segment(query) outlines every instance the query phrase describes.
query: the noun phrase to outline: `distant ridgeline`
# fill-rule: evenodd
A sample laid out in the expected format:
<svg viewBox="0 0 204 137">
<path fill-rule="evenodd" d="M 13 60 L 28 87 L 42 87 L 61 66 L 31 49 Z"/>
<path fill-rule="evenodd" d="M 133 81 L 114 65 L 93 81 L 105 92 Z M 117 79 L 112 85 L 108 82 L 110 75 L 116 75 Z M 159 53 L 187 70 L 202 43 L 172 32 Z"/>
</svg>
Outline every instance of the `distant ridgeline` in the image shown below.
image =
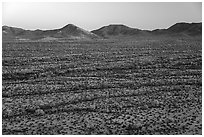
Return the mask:
<svg viewBox="0 0 204 137">
<path fill-rule="evenodd" d="M 96 30 L 90 31 L 85 30 L 76 26 L 72 24 L 69 24 L 59 29 L 47 30 L 25 30 L 21 28 L 20 28 L 5 26 L 2 27 L 2 35 L 3 41 L 6 40 L 6 41 L 13 40 L 19 40 L 23 41 L 32 40 L 49 41 L 53 41 L 61 39 L 76 40 L 86 40 L 99 39 L 124 38 L 130 37 L 132 38 L 136 37 L 157 36 L 163 35 L 166 36 L 185 36 L 189 37 L 200 36 L 202 35 L 202 23 L 176 23 L 176 24 L 166 29 L 157 29 L 152 31 L 133 28 L 123 25 L 113 25 L 115 24 L 102 27 Z"/>
</svg>

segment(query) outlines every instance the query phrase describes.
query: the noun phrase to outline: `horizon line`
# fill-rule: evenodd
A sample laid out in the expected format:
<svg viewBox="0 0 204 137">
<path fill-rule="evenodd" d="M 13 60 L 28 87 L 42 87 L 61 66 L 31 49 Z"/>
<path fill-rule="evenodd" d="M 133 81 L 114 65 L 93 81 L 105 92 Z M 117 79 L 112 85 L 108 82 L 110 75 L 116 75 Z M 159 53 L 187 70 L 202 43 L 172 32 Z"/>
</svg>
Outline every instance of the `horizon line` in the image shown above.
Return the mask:
<svg viewBox="0 0 204 137">
<path fill-rule="evenodd" d="M 129 27 L 133 29 L 137 29 L 142 30 L 151 31 L 161 29 L 167 29 L 172 26 L 176 24 L 183 23 L 193 24 L 193 23 L 197 24 L 201 23 L 202 25 L 202 21 L 198 22 L 188 22 L 180 21 L 182 22 L 177 22 L 173 24 L 166 28 L 161 28 L 147 29 L 143 29 L 135 27 L 129 26 L 125 24 L 119 23 L 113 23 L 113 24 L 111 23 L 107 25 L 104 25 L 98 28 L 91 30 L 84 29 L 90 32 L 96 30 L 103 28 L 101 27 L 106 27 L 112 25 L 123 25 Z M 30 31 L 34 31 L 39 30 L 43 31 L 54 30 L 60 29 L 68 25 L 73 25 L 79 28 L 85 29 L 81 27 L 72 23 L 67 23 L 69 24 L 64 25 L 61 27 L 50 29 L 39 29 L 41 28 L 33 29 L 24 29 L 26 28 L 16 26 L 2 25 L 2 27 L 6 26 L 7 27 L 17 28 Z"/>
</svg>

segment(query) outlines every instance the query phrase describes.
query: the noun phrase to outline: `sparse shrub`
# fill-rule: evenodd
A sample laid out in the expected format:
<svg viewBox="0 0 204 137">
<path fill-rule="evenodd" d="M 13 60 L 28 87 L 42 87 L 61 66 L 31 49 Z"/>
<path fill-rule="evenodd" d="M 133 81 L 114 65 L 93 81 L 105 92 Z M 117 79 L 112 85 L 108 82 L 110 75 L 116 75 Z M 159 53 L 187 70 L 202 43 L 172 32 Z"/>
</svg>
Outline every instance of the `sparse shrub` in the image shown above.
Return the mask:
<svg viewBox="0 0 204 137">
<path fill-rule="evenodd" d="M 35 109 L 35 114 L 40 115 L 44 115 L 46 113 L 41 109 L 37 109 L 36 111 Z"/>
</svg>

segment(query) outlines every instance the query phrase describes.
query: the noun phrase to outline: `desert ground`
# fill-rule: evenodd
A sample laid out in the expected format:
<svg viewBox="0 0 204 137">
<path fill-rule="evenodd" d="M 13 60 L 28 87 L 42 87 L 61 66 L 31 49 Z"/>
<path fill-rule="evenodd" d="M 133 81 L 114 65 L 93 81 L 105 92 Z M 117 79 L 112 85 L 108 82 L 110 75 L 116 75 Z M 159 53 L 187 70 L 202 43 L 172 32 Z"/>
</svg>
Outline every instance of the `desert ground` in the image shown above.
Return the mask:
<svg viewBox="0 0 204 137">
<path fill-rule="evenodd" d="M 116 40 L 73 41 L 34 41 L 30 42 L 22 41 L 3 42 L 2 49 L 2 134 L 7 135 L 14 135 L 21 134 L 25 135 L 66 134 L 78 135 L 82 134 L 125 135 L 134 134 L 157 135 L 195 134 L 202 135 L 202 45 L 201 38 L 175 37 L 155 37 L 153 38 L 124 39 Z"/>
</svg>

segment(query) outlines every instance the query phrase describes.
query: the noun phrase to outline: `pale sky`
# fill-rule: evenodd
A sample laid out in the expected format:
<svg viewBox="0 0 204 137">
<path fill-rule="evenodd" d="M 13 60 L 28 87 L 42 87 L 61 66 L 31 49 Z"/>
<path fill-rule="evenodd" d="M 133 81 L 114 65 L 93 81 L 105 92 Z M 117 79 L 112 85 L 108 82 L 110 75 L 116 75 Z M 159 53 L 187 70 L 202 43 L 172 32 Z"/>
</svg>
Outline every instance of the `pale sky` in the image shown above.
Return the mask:
<svg viewBox="0 0 204 137">
<path fill-rule="evenodd" d="M 100 3 L 98 2 L 94 3 L 88 2 L 82 3 L 76 2 L 78 3 L 65 2 L 67 3 L 52 2 L 36 3 L 32 2 L 26 3 L 13 3 L 3 3 L 2 14 L 2 25 L 17 27 L 34 30 L 37 29 L 43 29 L 41 30 L 60 28 L 68 24 L 74 24 L 77 26 L 90 31 L 111 24 L 123 24 L 135 28 L 150 30 L 161 28 L 167 28 L 174 24 L 178 22 L 202 22 L 202 2 L 189 3 L 191 2 L 175 2 L 169 3 L 153 2 L 155 3 L 147 2 L 143 3 L 139 2 L 126 2 L 109 2 L 105 3 L 105 2 Z"/>
</svg>

